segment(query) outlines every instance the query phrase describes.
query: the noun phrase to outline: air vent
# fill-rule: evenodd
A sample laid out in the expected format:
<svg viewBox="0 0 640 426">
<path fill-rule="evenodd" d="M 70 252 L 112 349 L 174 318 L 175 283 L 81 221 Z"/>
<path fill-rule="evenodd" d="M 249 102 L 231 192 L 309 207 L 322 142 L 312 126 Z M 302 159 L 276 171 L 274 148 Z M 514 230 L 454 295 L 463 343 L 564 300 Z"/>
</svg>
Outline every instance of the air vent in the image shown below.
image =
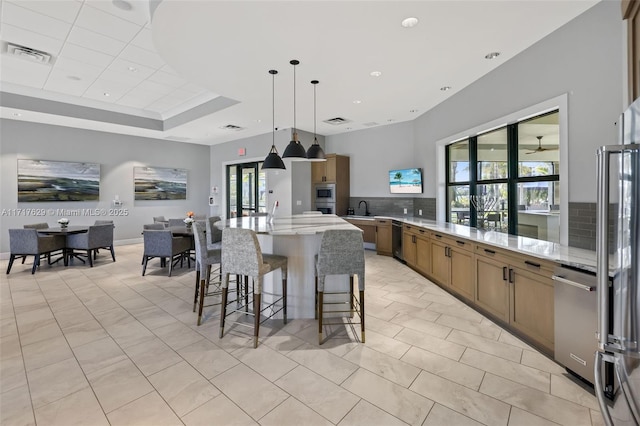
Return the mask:
<svg viewBox="0 0 640 426">
<path fill-rule="evenodd" d="M 7 45 L 7 53 L 11 55 L 17 56 L 24 59 L 43 64 L 48 64 L 51 59 L 51 55 L 45 52 L 19 45 L 15 44 L 9 43 Z"/>
<path fill-rule="evenodd" d="M 379 123 L 375 122 L 366 122 L 368 123 L 363 123 L 363 126 L 367 127 L 371 127 L 379 125 Z"/>
<path fill-rule="evenodd" d="M 235 125 L 229 124 L 226 125 L 221 127 L 221 129 L 227 130 L 238 131 L 244 130 L 243 128 Z"/>
<path fill-rule="evenodd" d="M 324 120 L 325 123 L 333 125 L 339 125 L 350 122 L 350 120 L 340 117 L 337 117 L 326 120 Z"/>
</svg>

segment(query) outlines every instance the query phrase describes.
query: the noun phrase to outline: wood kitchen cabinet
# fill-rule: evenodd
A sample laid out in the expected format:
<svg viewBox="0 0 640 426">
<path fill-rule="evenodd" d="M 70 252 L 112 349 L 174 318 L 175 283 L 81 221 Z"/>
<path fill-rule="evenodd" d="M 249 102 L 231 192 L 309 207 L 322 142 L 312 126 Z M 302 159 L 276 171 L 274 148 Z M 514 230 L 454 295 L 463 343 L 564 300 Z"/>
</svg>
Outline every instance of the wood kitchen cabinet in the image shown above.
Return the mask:
<svg viewBox="0 0 640 426">
<path fill-rule="evenodd" d="M 349 165 L 349 157 L 335 154 L 326 154 L 326 161 L 316 161 L 311 163 L 312 183 L 343 183 L 346 174 L 347 183 L 348 185 Z"/>
<path fill-rule="evenodd" d="M 474 256 L 471 242 L 460 239 L 449 238 L 437 232 L 432 232 L 430 236 L 430 248 L 431 260 L 430 265 L 431 277 L 447 288 L 467 299 L 474 301 L 474 266 L 473 262 Z"/>
<path fill-rule="evenodd" d="M 552 353 L 554 348 L 554 291 L 552 277 L 553 264 L 511 252 L 505 253 L 479 244 L 476 249 L 475 267 L 476 287 L 474 300 L 478 307 L 493 315 L 529 337 Z"/>
<path fill-rule="evenodd" d="M 425 229 L 411 225 L 404 224 L 403 229 L 403 253 L 404 261 L 411 267 L 426 275 L 429 274 L 430 268 L 430 251 L 428 233 Z"/>
<path fill-rule="evenodd" d="M 392 224 L 390 219 L 375 219 L 376 231 L 376 250 L 378 255 L 392 256 Z"/>
<path fill-rule="evenodd" d="M 361 229 L 363 232 L 363 239 L 365 243 L 376 243 L 376 222 L 372 219 L 357 219 L 345 218 L 345 220 Z"/>
</svg>

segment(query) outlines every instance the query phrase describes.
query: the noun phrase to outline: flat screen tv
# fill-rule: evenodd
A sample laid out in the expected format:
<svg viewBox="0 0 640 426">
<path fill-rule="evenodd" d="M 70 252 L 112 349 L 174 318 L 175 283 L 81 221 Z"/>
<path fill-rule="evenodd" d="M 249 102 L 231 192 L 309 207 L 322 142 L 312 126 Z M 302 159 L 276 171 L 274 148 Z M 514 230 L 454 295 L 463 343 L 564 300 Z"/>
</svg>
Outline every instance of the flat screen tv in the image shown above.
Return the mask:
<svg viewBox="0 0 640 426">
<path fill-rule="evenodd" d="M 422 168 L 411 168 L 409 169 L 405 169 L 389 170 L 389 185 L 391 193 L 402 193 L 404 194 L 409 193 L 414 194 L 423 192 Z"/>
</svg>

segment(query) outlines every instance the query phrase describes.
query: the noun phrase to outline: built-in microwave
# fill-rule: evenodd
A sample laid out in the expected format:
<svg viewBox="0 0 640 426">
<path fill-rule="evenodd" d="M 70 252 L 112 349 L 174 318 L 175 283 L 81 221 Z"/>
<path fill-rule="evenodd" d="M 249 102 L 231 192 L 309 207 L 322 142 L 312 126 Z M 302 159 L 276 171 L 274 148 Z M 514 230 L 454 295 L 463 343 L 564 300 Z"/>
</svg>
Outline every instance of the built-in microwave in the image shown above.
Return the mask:
<svg viewBox="0 0 640 426">
<path fill-rule="evenodd" d="M 321 212 L 324 214 L 335 214 L 335 203 L 319 201 L 318 200 L 315 204 L 316 210 Z"/>
<path fill-rule="evenodd" d="M 315 202 L 328 202 L 335 203 L 336 199 L 335 188 L 335 184 L 315 184 Z"/>
</svg>

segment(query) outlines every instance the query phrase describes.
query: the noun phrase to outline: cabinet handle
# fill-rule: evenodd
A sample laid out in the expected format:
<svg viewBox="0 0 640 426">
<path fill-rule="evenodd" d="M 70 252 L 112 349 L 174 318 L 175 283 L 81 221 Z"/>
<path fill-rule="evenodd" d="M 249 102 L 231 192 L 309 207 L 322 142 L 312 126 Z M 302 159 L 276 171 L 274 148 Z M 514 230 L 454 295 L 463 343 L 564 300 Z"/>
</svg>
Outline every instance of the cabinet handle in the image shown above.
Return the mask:
<svg viewBox="0 0 640 426">
<path fill-rule="evenodd" d="M 387 222 L 384 220 L 379 220 L 379 223 L 383 224 Z"/>
<path fill-rule="evenodd" d="M 526 259 L 524 263 L 530 266 L 537 267 L 535 268 L 540 268 L 541 265 L 538 263 L 537 263 L 527 260 Z"/>
<path fill-rule="evenodd" d="M 509 268 L 509 283 L 514 283 L 514 270 L 511 268 Z"/>
<path fill-rule="evenodd" d="M 422 234 L 426 233 L 425 232 L 425 230 L 421 229 L 418 231 Z"/>
<path fill-rule="evenodd" d="M 508 269 L 505 265 L 503 268 L 503 280 L 506 281 L 507 281 L 507 269 Z"/>
<path fill-rule="evenodd" d="M 413 236 L 412 237 L 412 241 L 413 243 L 417 243 L 417 239 L 415 235 Z"/>
<path fill-rule="evenodd" d="M 484 252 L 491 254 L 495 254 L 496 252 L 494 250 L 486 249 L 485 247 Z"/>
<path fill-rule="evenodd" d="M 459 246 L 460 245 L 464 246 L 466 243 L 464 241 L 456 240 L 456 242 Z"/>
<path fill-rule="evenodd" d="M 442 238 L 442 235 L 438 234 L 434 234 L 435 237 L 439 239 Z"/>
</svg>

